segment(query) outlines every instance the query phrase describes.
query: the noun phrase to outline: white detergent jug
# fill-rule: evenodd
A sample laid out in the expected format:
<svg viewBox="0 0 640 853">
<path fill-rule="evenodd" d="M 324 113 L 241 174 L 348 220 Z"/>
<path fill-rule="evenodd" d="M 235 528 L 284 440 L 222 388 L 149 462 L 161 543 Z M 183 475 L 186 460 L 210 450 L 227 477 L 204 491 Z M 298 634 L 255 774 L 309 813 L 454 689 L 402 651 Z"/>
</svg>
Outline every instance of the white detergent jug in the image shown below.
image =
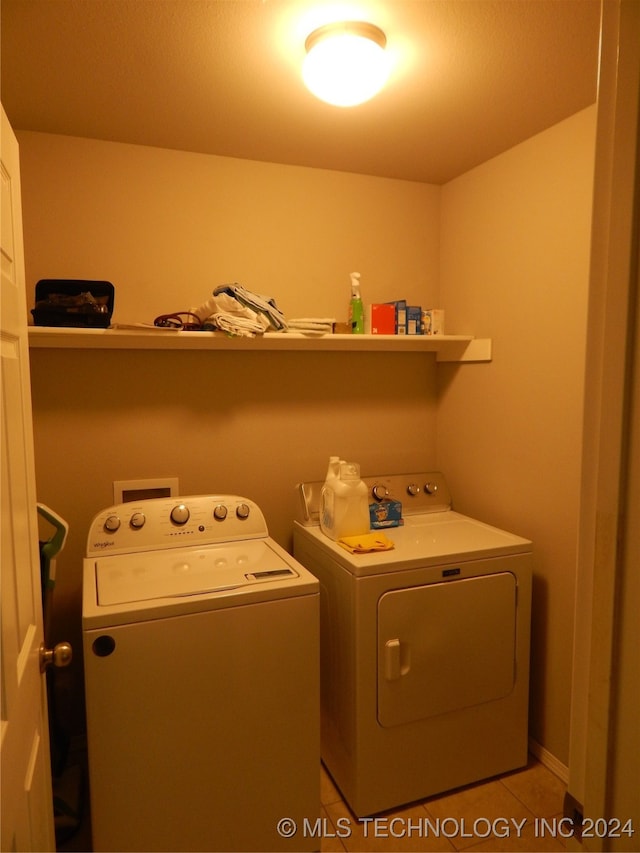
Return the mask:
<svg viewBox="0 0 640 853">
<path fill-rule="evenodd" d="M 334 538 L 333 533 L 335 521 L 335 490 L 334 486 L 340 475 L 340 470 L 341 460 L 339 456 L 330 456 L 325 482 L 322 488 L 321 493 L 319 516 L 321 531 L 331 538 Z"/>
<path fill-rule="evenodd" d="M 334 541 L 346 536 L 356 536 L 370 532 L 370 524 L 367 487 L 360 477 L 360 469 L 357 463 L 339 461 L 339 476 L 331 476 L 325 482 L 322 492 L 320 520 L 322 531 Z"/>
</svg>

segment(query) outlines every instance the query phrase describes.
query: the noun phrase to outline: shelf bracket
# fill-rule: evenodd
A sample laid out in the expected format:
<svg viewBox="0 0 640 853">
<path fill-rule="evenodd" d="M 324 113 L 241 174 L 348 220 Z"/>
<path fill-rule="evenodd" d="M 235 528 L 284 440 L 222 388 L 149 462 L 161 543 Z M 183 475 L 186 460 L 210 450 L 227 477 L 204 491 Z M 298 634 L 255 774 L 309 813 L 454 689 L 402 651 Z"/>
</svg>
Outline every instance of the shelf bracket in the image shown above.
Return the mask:
<svg viewBox="0 0 640 853">
<path fill-rule="evenodd" d="M 449 344 L 446 349 L 437 352 L 436 358 L 437 362 L 488 362 L 492 360 L 492 339 L 488 338 L 474 338 L 469 341 L 464 341 Z"/>
</svg>

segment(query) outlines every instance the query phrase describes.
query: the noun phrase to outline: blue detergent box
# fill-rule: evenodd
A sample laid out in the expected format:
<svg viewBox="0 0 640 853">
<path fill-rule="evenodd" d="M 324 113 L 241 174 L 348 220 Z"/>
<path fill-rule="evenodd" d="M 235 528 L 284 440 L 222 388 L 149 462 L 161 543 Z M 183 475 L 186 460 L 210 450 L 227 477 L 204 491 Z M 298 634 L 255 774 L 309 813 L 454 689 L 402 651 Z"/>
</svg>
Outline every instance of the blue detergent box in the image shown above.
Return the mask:
<svg viewBox="0 0 640 853">
<path fill-rule="evenodd" d="M 395 334 L 402 335 L 406 335 L 407 313 L 407 305 L 406 300 L 399 300 L 384 304 L 394 305 L 396 314 L 395 323 Z"/>
<path fill-rule="evenodd" d="M 402 511 L 402 502 L 395 500 L 385 500 L 379 503 L 373 503 L 369 505 L 370 521 L 370 525 L 371 529 L 380 529 L 399 526 L 403 524 Z"/>
<path fill-rule="evenodd" d="M 406 330 L 407 335 L 420 335 L 423 333 L 422 322 L 422 314 L 423 314 L 421 306 L 407 306 L 407 332 Z"/>
</svg>

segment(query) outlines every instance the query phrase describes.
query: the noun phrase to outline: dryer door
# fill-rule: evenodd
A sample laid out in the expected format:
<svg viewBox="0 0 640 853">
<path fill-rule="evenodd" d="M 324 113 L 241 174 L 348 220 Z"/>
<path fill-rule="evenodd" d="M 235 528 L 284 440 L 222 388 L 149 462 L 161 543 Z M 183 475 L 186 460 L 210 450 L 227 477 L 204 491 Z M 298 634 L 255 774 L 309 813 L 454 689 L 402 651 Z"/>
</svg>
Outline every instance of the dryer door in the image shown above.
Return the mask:
<svg viewBox="0 0 640 853">
<path fill-rule="evenodd" d="M 515 683 L 516 651 L 516 576 L 509 571 L 493 574 L 390 591 L 381 596 L 378 602 L 378 720 L 382 726 L 391 727 L 502 698 L 510 693 Z"/>
</svg>

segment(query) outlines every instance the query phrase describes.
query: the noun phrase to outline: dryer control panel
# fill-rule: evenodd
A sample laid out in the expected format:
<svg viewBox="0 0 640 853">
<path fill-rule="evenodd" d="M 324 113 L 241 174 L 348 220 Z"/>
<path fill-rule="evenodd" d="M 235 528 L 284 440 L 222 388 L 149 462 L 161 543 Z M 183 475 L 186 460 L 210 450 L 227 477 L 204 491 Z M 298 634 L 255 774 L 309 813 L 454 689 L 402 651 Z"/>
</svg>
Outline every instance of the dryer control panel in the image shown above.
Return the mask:
<svg viewBox="0 0 640 853">
<path fill-rule="evenodd" d="M 440 472 L 434 471 L 403 474 L 360 476 L 368 487 L 370 505 L 392 500 L 401 502 L 403 515 L 413 515 L 421 513 L 442 512 L 452 509 L 452 499 L 444 475 Z M 299 505 L 299 513 L 298 520 L 305 526 L 319 525 L 319 510 L 321 493 L 324 482 L 298 483 Z"/>
<path fill-rule="evenodd" d="M 102 553 L 118 554 L 191 545 L 204 545 L 268 537 L 268 531 L 265 518 L 259 506 L 248 498 L 234 495 L 197 495 L 178 498 L 158 498 L 114 505 L 103 510 L 95 516 L 90 527 L 87 544 L 87 556 Z"/>
</svg>

